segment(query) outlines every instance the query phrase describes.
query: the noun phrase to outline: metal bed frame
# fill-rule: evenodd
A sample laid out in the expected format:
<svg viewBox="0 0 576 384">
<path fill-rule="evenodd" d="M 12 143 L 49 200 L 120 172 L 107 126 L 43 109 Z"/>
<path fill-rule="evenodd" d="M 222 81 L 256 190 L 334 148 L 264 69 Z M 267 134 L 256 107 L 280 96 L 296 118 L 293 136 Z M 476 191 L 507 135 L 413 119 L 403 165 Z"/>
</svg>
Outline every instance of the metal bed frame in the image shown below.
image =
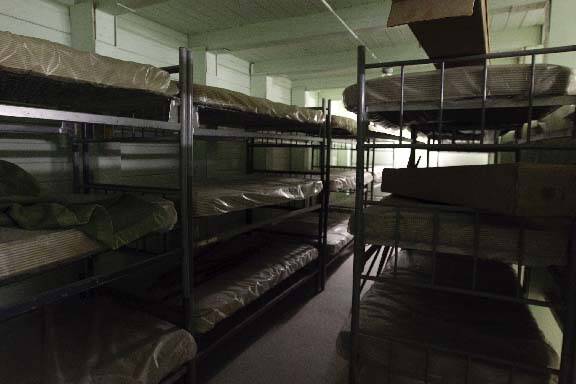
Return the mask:
<svg viewBox="0 0 576 384">
<path fill-rule="evenodd" d="M 532 119 L 534 106 L 535 56 L 545 54 L 575 52 L 576 46 L 570 46 L 459 57 L 376 63 L 366 63 L 365 47 L 359 46 L 358 51 L 357 73 L 358 95 L 358 107 L 357 164 L 364 164 L 364 154 L 373 148 L 409 149 L 414 159 L 416 150 L 425 150 L 429 156 L 430 151 L 479 152 L 489 153 L 514 152 L 516 161 L 520 161 L 522 150 L 576 151 L 574 144 L 542 145 L 534 144 L 531 140 Z M 572 384 L 576 376 L 574 370 L 576 355 L 576 247 L 573 243 L 576 238 L 576 218 L 572 218 L 572 226 L 567 269 L 567 281 L 564 287 L 564 304 L 547 300 L 534 300 L 529 297 L 531 269 L 525 266 L 523 260 L 523 244 L 525 224 L 521 223 L 517 227 L 519 235 L 517 263 L 518 269 L 516 296 L 506 296 L 480 291 L 477 286 L 477 274 L 480 222 L 479 210 L 435 205 L 423 208 L 433 213 L 433 241 L 431 255 L 433 266 L 430 284 L 415 284 L 397 280 L 399 229 L 400 207 L 389 204 L 396 212 L 395 246 L 366 245 L 364 230 L 364 207 L 371 205 L 388 205 L 382 202 L 371 200 L 366 201 L 361 187 L 364 180 L 364 169 L 360 165 L 356 169 L 357 192 L 355 196 L 354 223 L 355 246 L 354 251 L 352 315 L 351 327 L 352 335 L 349 382 L 356 384 L 359 337 L 375 338 L 361 333 L 359 324 L 361 293 L 367 281 L 391 281 L 395 284 L 416 286 L 427 289 L 483 297 L 487 299 L 562 309 L 563 340 L 560 369 L 545 367 L 527 367 L 508 361 L 496 361 L 488 356 L 475 356 L 459 351 L 446 351 L 466 358 L 468 362 L 467 375 L 469 374 L 470 363 L 474 361 L 495 362 L 508 370 L 511 382 L 518 371 L 533 372 L 556 376 L 561 384 Z M 437 121 L 427 126 L 433 126 L 428 143 L 418 143 L 413 133 L 411 142 L 404 144 L 401 132 L 398 143 L 382 144 L 370 142 L 367 135 L 367 126 L 371 113 L 390 108 L 387 106 L 372 106 L 369 111 L 366 105 L 366 70 L 400 67 L 401 79 L 401 102 L 397 109 L 402 122 L 405 110 L 404 91 L 405 67 L 421 64 L 435 64 L 440 68 L 442 83 L 439 96 Z M 499 131 L 494 131 L 494 143 L 484 142 L 489 130 L 486 124 L 488 97 L 487 90 L 488 62 L 493 58 L 531 57 L 532 63 L 529 98 L 526 110 L 527 135 L 521 144 L 522 124 L 515 132 L 515 142 L 511 144 L 498 144 Z M 480 61 L 484 63 L 483 89 L 478 111 L 478 125 L 473 136 L 465 137 L 448 136 L 449 142 L 445 143 L 443 118 L 444 112 L 445 65 L 463 63 L 468 61 Z M 474 233 L 472 277 L 468 288 L 459 289 L 438 284 L 436 280 L 436 262 L 438 241 L 439 213 L 456 210 L 473 214 L 475 218 Z M 421 344 L 428 358 L 431 350 L 443 350 L 437 346 Z M 386 265 L 394 271 L 388 277 L 380 275 Z M 391 343 L 407 343 L 407 341 L 386 337 Z M 428 366 L 423 381 L 428 382 Z M 572 135 L 576 138 L 576 121 Z M 378 256 L 381 260 L 374 271 Z M 411 126 L 412 132 L 416 132 L 417 126 Z M 401 123 L 400 130 L 405 129 Z"/>
<path fill-rule="evenodd" d="M 233 314 L 226 323 L 205 335 L 195 335 L 200 346 L 196 361 L 207 359 L 214 350 L 243 329 L 297 288 L 316 278 L 318 293 L 324 289 L 326 281 L 327 256 L 326 247 L 327 215 L 329 164 L 329 136 L 331 132 L 330 118 L 321 123 L 304 124 L 298 121 L 291 125 L 291 120 L 273 119 L 266 117 L 259 121 L 259 115 L 223 109 L 223 123 L 228 127 L 243 128 L 247 130 L 218 130 L 218 109 L 194 104 L 192 94 L 192 68 L 185 79 L 180 73 L 180 81 L 189 85 L 186 89 L 181 83 L 181 90 L 186 90 L 187 98 L 182 97 L 181 114 L 186 113 L 182 118 L 190 128 L 191 134 L 181 140 L 191 152 L 181 159 L 181 165 L 188 164 L 186 188 L 181 187 L 181 228 L 184 251 L 188 254 L 188 265 L 183 266 L 185 292 L 190 292 L 183 307 L 186 313 L 185 326 L 187 330 L 193 330 L 192 323 L 197 314 L 194 290 L 194 254 L 200 249 L 250 232 L 257 231 L 289 219 L 312 212 L 317 212 L 319 216 L 317 243 L 320 258 L 292 277 L 290 284 L 284 284 L 285 289 L 267 300 L 262 305 L 263 299 L 248 308 L 257 307 L 255 312 L 236 320 Z M 191 231 L 198 219 L 192 215 L 192 152 L 193 138 L 220 140 L 238 140 L 247 141 L 247 170 L 249 174 L 262 173 L 319 177 L 324 185 L 319 204 L 314 196 L 305 201 L 302 208 L 274 206 L 287 211 L 274 217 L 253 222 L 253 208 L 245 210 L 245 225 L 200 239 L 195 238 Z M 274 171 L 253 169 L 254 148 L 309 148 L 321 151 L 321 171 Z M 120 137 L 112 138 L 85 137 L 84 143 L 100 143 L 120 140 L 130 142 L 174 142 L 176 137 L 172 132 L 159 131 L 156 125 L 141 129 L 122 131 Z M 88 182 L 83 185 L 87 190 L 116 191 L 173 196 L 179 189 L 159 187 L 139 187 L 111 185 L 95 183 L 87 177 Z M 149 309 L 153 314 L 170 317 L 171 309 L 156 305 L 138 297 L 117 293 L 127 304 Z M 330 115 L 324 102 L 322 107 L 314 108 Z M 200 128 L 203 120 L 209 122 L 211 128 Z M 171 73 L 175 73 L 179 67 L 164 68 Z M 185 177 L 181 174 L 181 186 Z"/>
<path fill-rule="evenodd" d="M 179 74 L 180 96 L 179 121 L 163 121 L 8 105 L 0 105 L 0 116 L 10 121 L 40 122 L 45 121 L 62 123 L 55 128 L 21 125 L 2 130 L 23 133 L 68 135 L 72 137 L 73 163 L 73 182 L 75 192 L 128 192 L 172 196 L 176 194 L 180 195 L 179 224 L 176 229 L 180 234 L 179 247 L 145 259 L 113 273 L 94 274 L 94 255 L 87 255 L 84 259 L 86 276 L 80 280 L 43 293 L 29 300 L 1 310 L 0 319 L 7 319 L 37 309 L 43 305 L 98 288 L 131 275 L 138 271 L 161 263 L 169 257 L 181 256 L 183 308 L 183 328 L 192 333 L 196 312 L 196 302 L 194 286 L 194 254 L 198 248 L 268 226 L 305 213 L 317 211 L 319 215 L 318 239 L 319 257 L 317 265 L 299 276 L 297 280 L 248 317 L 228 330 L 204 351 L 200 351 L 195 360 L 203 358 L 218 345 L 234 335 L 295 289 L 316 278 L 318 291 L 323 290 L 326 282 L 326 241 L 329 168 L 331 131 L 330 105 L 320 107 L 328 117 L 323 123 L 309 125 L 267 118 L 260 121 L 256 115 L 224 110 L 226 124 L 233 122 L 248 130 L 222 130 L 200 127 L 201 116 L 207 116 L 210 123 L 218 123 L 218 110 L 193 104 L 193 68 L 191 51 L 185 48 L 179 48 L 179 65 L 164 69 L 169 72 Z M 193 146 L 195 138 L 248 140 L 248 161 L 253 160 L 253 148 L 258 147 L 297 147 L 318 149 L 322 155 L 319 175 L 325 187 L 318 205 L 311 200 L 301 209 L 292 210 L 274 218 L 252 223 L 251 213 L 247 213 L 247 225 L 239 229 L 228 231 L 208 239 L 194 239 L 193 232 L 195 220 L 192 215 Z M 90 159 L 90 145 L 113 142 L 146 143 L 178 142 L 180 156 L 179 188 L 135 187 L 97 183 L 93 181 Z M 191 383 L 196 381 L 196 361 L 165 380 L 168 384 L 186 375 L 186 381 Z M 299 133 L 269 132 L 275 128 L 292 127 Z M 112 134 L 96 134 L 100 128 L 111 128 Z M 166 235 L 161 242 L 166 247 L 169 242 Z M 258 172 L 249 165 L 248 172 Z M 146 250 L 146 240 L 139 244 Z M 306 174 L 318 176 L 318 172 L 311 172 Z M 248 117 L 249 124 L 241 124 Z"/>
<path fill-rule="evenodd" d="M 146 137 L 148 141 L 162 140 L 170 136 L 176 140 L 180 139 L 180 172 L 181 184 L 179 190 L 183 198 L 190 196 L 190 181 L 192 177 L 192 139 L 194 132 L 191 103 L 192 99 L 191 88 L 188 82 L 192 73 L 192 57 L 189 49 L 181 48 L 179 54 L 179 62 L 178 71 L 180 75 L 181 93 L 180 122 L 150 120 L 39 108 L 8 105 L 0 105 L 0 117 L 24 122 L 59 122 L 62 126 L 53 128 L 23 125 L 12 126 L 8 125 L 0 127 L 2 132 L 69 135 L 72 139 L 73 186 L 76 193 L 87 193 L 94 189 L 90 184 L 91 175 L 89 146 L 93 143 L 102 142 L 120 142 L 133 141 L 134 133 L 138 130 L 143 133 L 153 131 L 155 137 Z M 5 307 L 0 310 L 0 321 L 5 321 L 42 307 L 42 306 L 97 289 L 164 262 L 170 258 L 181 256 L 186 312 L 191 314 L 193 308 L 189 293 L 192 280 L 191 267 L 192 256 L 190 246 L 191 226 L 187 214 L 189 207 L 188 201 L 184 198 L 180 209 L 181 245 L 175 249 L 168 249 L 168 233 L 162 236 L 163 251 L 155 254 L 146 251 L 146 238 L 135 243 L 136 249 L 123 249 L 123 253 L 128 253 L 137 257 L 138 261 L 130 263 L 122 268 L 111 272 L 95 273 L 95 257 L 106 254 L 108 251 L 85 255 L 11 279 L 6 284 L 12 284 L 20 282 L 45 272 L 55 270 L 79 261 L 84 262 L 84 271 L 78 280 L 45 291 L 35 296 Z M 188 382 L 194 382 L 194 361 L 188 367 L 183 367 L 165 379 L 164 383 L 171 383 L 187 374 Z M 96 130 L 110 128 L 115 131 L 121 130 L 121 135 L 103 140 L 92 139 Z M 120 190 L 120 186 L 111 185 L 100 189 L 104 193 Z M 186 330 L 191 331 L 191 316 L 187 316 L 184 326 Z M 132 137 L 124 135 L 128 128 L 132 133 Z"/>
<path fill-rule="evenodd" d="M 232 315 L 205 335 L 195 335 L 200 347 L 196 360 L 198 362 L 208 359 L 217 348 L 236 335 L 287 296 L 300 287 L 316 279 L 316 290 L 321 293 L 326 283 L 327 255 L 326 247 L 327 229 L 327 209 L 329 198 L 330 139 L 332 130 L 330 122 L 330 102 L 314 109 L 322 111 L 327 118 L 323 122 L 315 123 L 294 122 L 289 119 L 276 119 L 249 113 L 216 108 L 193 103 L 192 94 L 192 68 L 184 80 L 180 74 L 180 81 L 186 83 L 188 88 L 181 86 L 187 96 L 182 102 L 184 113 L 182 117 L 190 127 L 191 135 L 182 139 L 190 149 L 188 160 L 182 159 L 180 164 L 187 163 L 192 170 L 192 138 L 219 140 L 242 140 L 247 142 L 247 174 L 261 173 L 320 177 L 324 187 L 318 203 L 315 196 L 304 202 L 304 208 L 282 205 L 267 208 L 279 208 L 287 211 L 268 219 L 253 221 L 253 209 L 245 209 L 245 225 L 200 239 L 193 238 L 191 230 L 197 220 L 191 213 L 192 171 L 187 171 L 187 196 L 182 187 L 181 200 L 186 203 L 182 205 L 182 218 L 186 217 L 187 223 L 182 220 L 183 243 L 187 245 L 185 251 L 188 255 L 188 265 L 183 266 L 184 278 L 184 292 L 189 292 L 189 297 L 185 297 L 186 329 L 193 330 L 192 322 L 197 315 L 195 303 L 197 302 L 193 281 L 195 253 L 201 248 L 231 239 L 242 234 L 262 230 L 267 227 L 298 216 L 317 211 L 319 218 L 317 242 L 319 259 L 293 275 L 277 289 L 273 290 L 241 310 L 241 316 Z M 320 171 L 268 171 L 254 168 L 254 148 L 309 148 L 320 151 L 321 157 Z M 171 135 L 159 134 L 154 131 L 132 131 L 128 140 L 150 142 L 172 140 Z M 165 312 L 169 316 L 171 309 L 160 307 L 136 297 L 125 295 L 124 297 L 128 303 L 151 309 L 153 314 Z M 115 187 L 116 190 L 166 195 L 174 194 L 175 190 L 165 188 Z M 88 188 L 99 190 L 113 188 L 107 185 L 89 183 Z M 240 130 L 218 129 L 219 125 L 244 129 Z M 171 73 L 177 73 L 178 67 L 163 68 Z M 101 142 L 101 140 L 89 138 L 90 142 Z M 200 124 L 206 125 L 210 128 L 201 128 Z"/>
</svg>

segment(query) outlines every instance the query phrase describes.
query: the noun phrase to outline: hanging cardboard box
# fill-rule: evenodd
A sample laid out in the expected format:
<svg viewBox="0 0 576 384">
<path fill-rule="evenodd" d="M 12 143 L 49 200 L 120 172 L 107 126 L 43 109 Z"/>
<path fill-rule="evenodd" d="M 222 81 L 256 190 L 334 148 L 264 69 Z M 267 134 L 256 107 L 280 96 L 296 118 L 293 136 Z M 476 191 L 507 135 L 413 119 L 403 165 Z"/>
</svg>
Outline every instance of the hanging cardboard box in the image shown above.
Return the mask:
<svg viewBox="0 0 576 384">
<path fill-rule="evenodd" d="M 422 46 L 430 58 L 442 58 L 456 56 L 464 56 L 488 53 L 490 48 L 488 26 L 487 0 L 393 0 L 388 23 L 389 27 L 408 24 Z M 449 64 L 445 66 L 479 65 L 483 63 L 478 61 Z"/>
</svg>

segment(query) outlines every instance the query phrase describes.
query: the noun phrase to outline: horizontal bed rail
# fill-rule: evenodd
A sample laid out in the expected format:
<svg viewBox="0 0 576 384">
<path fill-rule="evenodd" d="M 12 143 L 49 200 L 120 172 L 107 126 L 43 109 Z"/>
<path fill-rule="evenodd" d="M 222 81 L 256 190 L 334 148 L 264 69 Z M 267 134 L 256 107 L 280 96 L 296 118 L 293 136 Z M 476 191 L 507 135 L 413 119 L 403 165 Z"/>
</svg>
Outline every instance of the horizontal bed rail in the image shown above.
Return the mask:
<svg viewBox="0 0 576 384">
<path fill-rule="evenodd" d="M 520 57 L 525 57 L 535 55 L 553 54 L 557 53 L 576 52 L 576 45 L 565 46 L 514 51 L 489 53 L 485 54 L 442 58 L 422 59 L 373 63 L 365 64 L 366 69 L 388 68 L 392 67 L 447 63 L 455 63 L 473 61 L 478 61 L 496 59 Z"/>
</svg>

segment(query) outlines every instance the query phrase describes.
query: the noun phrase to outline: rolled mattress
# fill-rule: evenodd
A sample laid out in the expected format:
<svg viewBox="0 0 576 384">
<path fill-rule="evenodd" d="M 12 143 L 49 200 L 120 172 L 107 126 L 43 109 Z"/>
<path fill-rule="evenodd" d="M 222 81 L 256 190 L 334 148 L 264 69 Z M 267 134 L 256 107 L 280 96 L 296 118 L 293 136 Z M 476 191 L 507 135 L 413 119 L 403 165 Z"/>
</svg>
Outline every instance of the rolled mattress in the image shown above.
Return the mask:
<svg viewBox="0 0 576 384">
<path fill-rule="evenodd" d="M 107 247 L 90 237 L 78 229 L 52 230 L 27 230 L 14 227 L 0 227 L 0 280 L 9 278 L 28 273 L 33 273 L 43 268 L 47 268 L 83 257 L 105 251 Z M 173 219 L 170 227 L 166 227 L 165 230 L 170 230 L 177 220 L 177 214 L 173 202 L 163 199 L 152 199 L 152 201 L 168 213 Z"/>
</svg>

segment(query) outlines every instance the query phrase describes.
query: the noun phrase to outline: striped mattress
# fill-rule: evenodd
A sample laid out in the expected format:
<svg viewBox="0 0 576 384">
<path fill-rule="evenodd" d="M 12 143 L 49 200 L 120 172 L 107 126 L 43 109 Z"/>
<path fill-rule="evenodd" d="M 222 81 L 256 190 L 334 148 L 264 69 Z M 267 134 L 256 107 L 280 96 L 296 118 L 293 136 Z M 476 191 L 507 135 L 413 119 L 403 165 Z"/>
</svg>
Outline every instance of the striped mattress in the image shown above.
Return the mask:
<svg viewBox="0 0 576 384">
<path fill-rule="evenodd" d="M 106 250 L 104 245 L 92 239 L 78 229 L 50 230 L 26 230 L 14 227 L 0 227 L 0 280 L 28 273 L 33 273 L 40 269 L 46 268 L 101 252 Z M 174 219 L 174 224 L 177 219 L 177 214 L 173 203 L 165 199 L 157 200 L 155 202 L 168 212 Z"/>
</svg>

